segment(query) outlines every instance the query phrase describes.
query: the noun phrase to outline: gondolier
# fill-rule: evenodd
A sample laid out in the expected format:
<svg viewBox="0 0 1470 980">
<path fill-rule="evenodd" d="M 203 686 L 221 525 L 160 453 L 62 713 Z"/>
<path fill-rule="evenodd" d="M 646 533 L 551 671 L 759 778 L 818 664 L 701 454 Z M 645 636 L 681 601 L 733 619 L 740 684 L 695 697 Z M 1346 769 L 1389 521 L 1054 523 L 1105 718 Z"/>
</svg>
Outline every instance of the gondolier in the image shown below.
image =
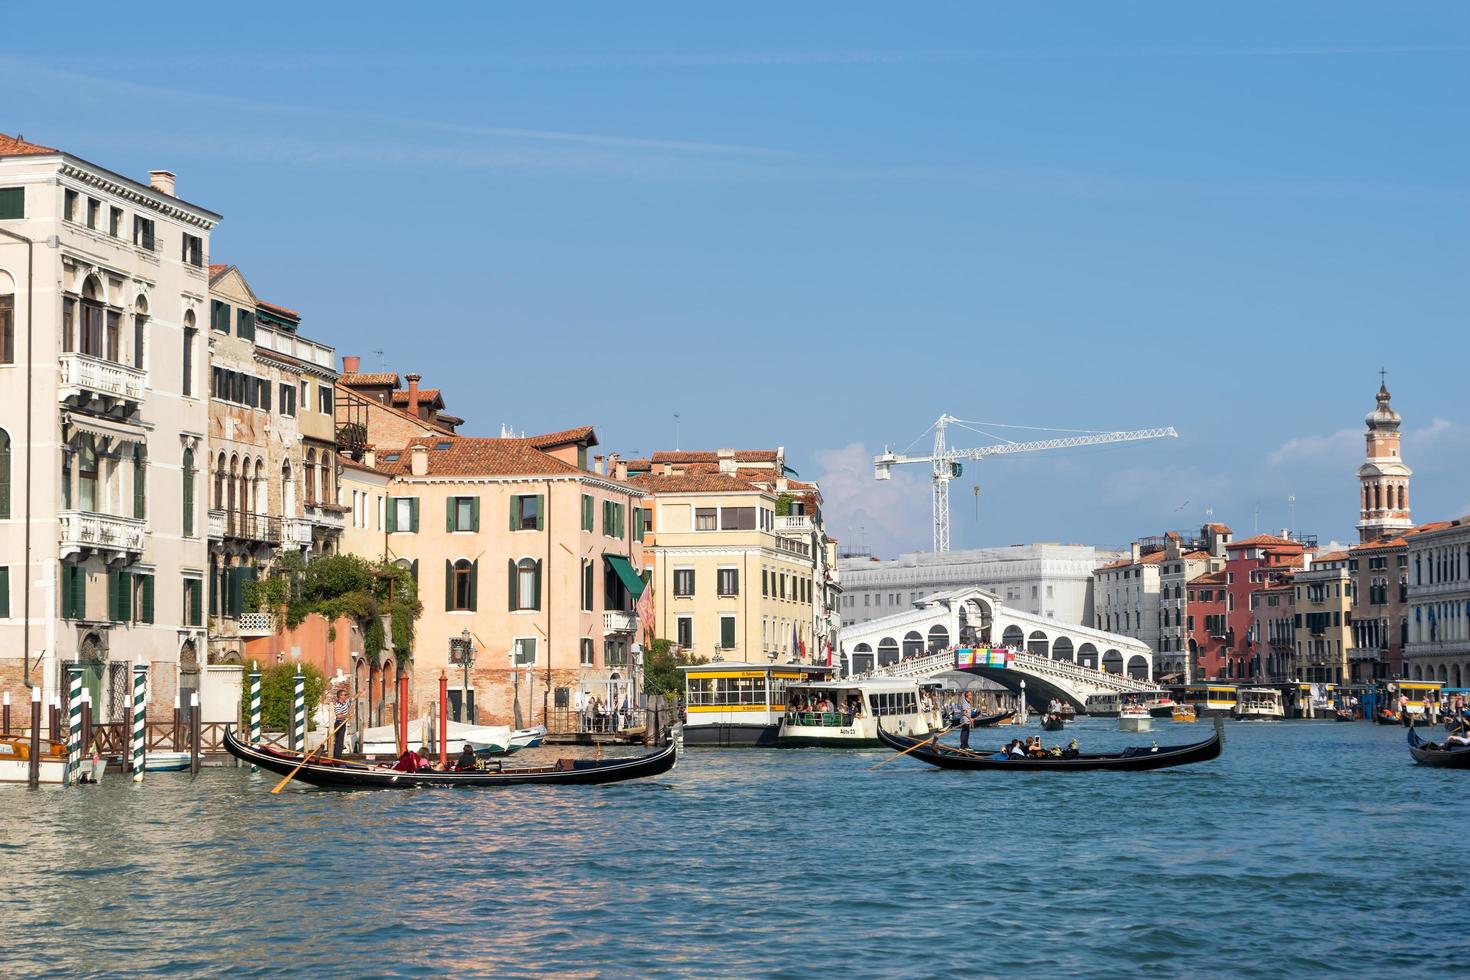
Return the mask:
<svg viewBox="0 0 1470 980">
<path fill-rule="evenodd" d="M 344 744 L 347 724 L 351 706 L 348 696 L 346 685 L 338 685 L 336 692 L 333 708 L 333 730 L 332 757 L 341 758 L 344 752 Z"/>
</svg>

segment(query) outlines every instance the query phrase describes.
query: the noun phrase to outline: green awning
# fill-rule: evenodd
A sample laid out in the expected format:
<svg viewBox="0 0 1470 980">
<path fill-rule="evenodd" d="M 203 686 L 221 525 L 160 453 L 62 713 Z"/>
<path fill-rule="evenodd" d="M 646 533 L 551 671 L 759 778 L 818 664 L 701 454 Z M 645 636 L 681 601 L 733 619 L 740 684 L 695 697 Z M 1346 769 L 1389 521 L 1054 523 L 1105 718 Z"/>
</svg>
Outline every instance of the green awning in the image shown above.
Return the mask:
<svg viewBox="0 0 1470 980">
<path fill-rule="evenodd" d="M 625 556 L 605 553 L 603 557 L 613 569 L 629 593 L 635 601 L 640 597 L 644 589 L 644 583 Z"/>
</svg>

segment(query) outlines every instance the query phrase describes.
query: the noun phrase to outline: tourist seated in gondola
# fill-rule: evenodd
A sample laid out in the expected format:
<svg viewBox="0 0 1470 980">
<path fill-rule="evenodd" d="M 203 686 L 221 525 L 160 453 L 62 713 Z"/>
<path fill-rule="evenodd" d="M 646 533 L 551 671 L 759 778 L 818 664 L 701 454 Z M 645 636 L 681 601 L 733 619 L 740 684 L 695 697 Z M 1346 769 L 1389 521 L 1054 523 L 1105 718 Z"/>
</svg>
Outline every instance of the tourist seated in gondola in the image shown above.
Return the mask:
<svg viewBox="0 0 1470 980">
<path fill-rule="evenodd" d="M 463 746 L 462 751 L 455 763 L 454 768 L 457 771 L 471 771 L 478 768 L 478 760 L 473 747 L 469 742 L 465 742 Z"/>
<path fill-rule="evenodd" d="M 1470 734 L 1462 727 L 1446 736 L 1446 748 L 1452 749 L 1470 746 Z"/>
<path fill-rule="evenodd" d="M 1045 750 L 1039 736 L 1031 736 L 1028 740 L 1027 751 L 1028 755 L 1033 758 L 1040 758 L 1045 756 Z"/>
<path fill-rule="evenodd" d="M 405 748 L 404 752 L 400 755 L 392 768 L 396 771 L 412 773 L 420 771 L 428 765 L 427 760 L 412 748 Z"/>
<path fill-rule="evenodd" d="M 1075 759 L 1080 755 L 1077 741 L 1074 737 L 1069 744 L 1062 752 L 1062 758 Z"/>
</svg>

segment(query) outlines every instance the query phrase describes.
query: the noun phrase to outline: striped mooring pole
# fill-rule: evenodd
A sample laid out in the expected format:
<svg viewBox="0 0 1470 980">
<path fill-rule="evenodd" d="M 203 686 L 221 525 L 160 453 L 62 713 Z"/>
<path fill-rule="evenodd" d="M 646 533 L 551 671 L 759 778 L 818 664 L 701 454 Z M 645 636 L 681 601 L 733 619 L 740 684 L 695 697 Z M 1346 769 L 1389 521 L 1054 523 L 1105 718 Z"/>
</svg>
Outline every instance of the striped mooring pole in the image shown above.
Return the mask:
<svg viewBox="0 0 1470 980">
<path fill-rule="evenodd" d="M 252 661 L 252 667 L 249 676 L 249 744 L 254 745 L 259 744 L 261 733 L 261 674 L 257 661 Z"/>
<path fill-rule="evenodd" d="M 69 786 L 78 775 L 81 755 L 82 709 L 82 668 L 77 664 L 70 664 L 68 668 L 68 718 L 67 763 L 64 783 Z"/>
<path fill-rule="evenodd" d="M 293 704 L 292 751 L 305 753 L 306 717 L 306 707 L 304 686 L 305 678 L 298 664 L 294 678 Z"/>
<path fill-rule="evenodd" d="M 133 681 L 131 753 L 132 778 L 134 782 L 142 782 L 146 766 L 146 711 L 147 665 L 135 662 L 132 667 Z"/>
</svg>

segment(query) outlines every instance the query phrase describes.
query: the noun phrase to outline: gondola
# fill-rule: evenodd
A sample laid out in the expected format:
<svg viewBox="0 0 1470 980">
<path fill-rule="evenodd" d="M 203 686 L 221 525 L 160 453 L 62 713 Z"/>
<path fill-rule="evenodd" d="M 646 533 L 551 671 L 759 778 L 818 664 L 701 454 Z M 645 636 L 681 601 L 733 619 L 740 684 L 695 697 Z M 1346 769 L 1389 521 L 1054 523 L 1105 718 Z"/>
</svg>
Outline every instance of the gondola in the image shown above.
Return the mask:
<svg viewBox="0 0 1470 980">
<path fill-rule="evenodd" d="M 1338 722 L 1353 722 L 1357 720 L 1355 713 L 1350 709 L 1337 709 L 1335 712 L 1335 720 Z"/>
<path fill-rule="evenodd" d="M 1411 755 L 1420 764 L 1437 767 L 1470 769 L 1470 747 L 1450 749 L 1424 742 L 1418 735 L 1417 731 L 1411 727 L 1407 733 L 1407 739 Z"/>
<path fill-rule="evenodd" d="M 1042 730 L 1051 731 L 1060 731 L 1064 729 L 1065 725 L 1065 721 L 1060 715 L 1052 714 L 1048 714 L 1043 716 L 1041 723 Z"/>
<path fill-rule="evenodd" d="M 424 787 L 479 787 L 543 784 L 602 784 L 661 775 L 673 769 L 678 758 L 673 742 L 655 752 L 634 757 L 599 760 L 559 759 L 553 764 L 542 766 L 508 766 L 492 763 L 489 768 L 469 771 L 422 771 L 410 773 L 383 767 L 329 759 L 309 761 L 302 765 L 302 755 L 244 743 L 230 729 L 225 732 L 224 744 L 227 750 L 240 760 L 270 772 L 286 775 L 295 771 L 294 780 L 311 786 L 345 789 L 404 789 Z"/>
<path fill-rule="evenodd" d="M 1378 724 L 1391 726 L 1401 724 L 1399 714 L 1385 709 L 1380 709 L 1374 716 L 1374 721 Z"/>
<path fill-rule="evenodd" d="M 1222 721 L 1216 717 L 1214 734 L 1204 741 L 1187 745 L 1129 748 L 1117 753 L 1082 754 L 1075 757 L 998 758 L 1000 753 L 964 750 L 932 742 L 923 745 L 921 740 L 891 733 L 878 726 L 878 738 L 889 747 L 939 768 L 973 770 L 1060 770 L 1067 771 L 1100 770 L 1145 771 L 1212 760 L 1221 754 L 1224 739 Z"/>
<path fill-rule="evenodd" d="M 974 719 L 971 726 L 978 728 L 997 726 L 1009 722 L 1016 713 L 1013 711 L 1005 711 L 995 715 Z"/>
</svg>

